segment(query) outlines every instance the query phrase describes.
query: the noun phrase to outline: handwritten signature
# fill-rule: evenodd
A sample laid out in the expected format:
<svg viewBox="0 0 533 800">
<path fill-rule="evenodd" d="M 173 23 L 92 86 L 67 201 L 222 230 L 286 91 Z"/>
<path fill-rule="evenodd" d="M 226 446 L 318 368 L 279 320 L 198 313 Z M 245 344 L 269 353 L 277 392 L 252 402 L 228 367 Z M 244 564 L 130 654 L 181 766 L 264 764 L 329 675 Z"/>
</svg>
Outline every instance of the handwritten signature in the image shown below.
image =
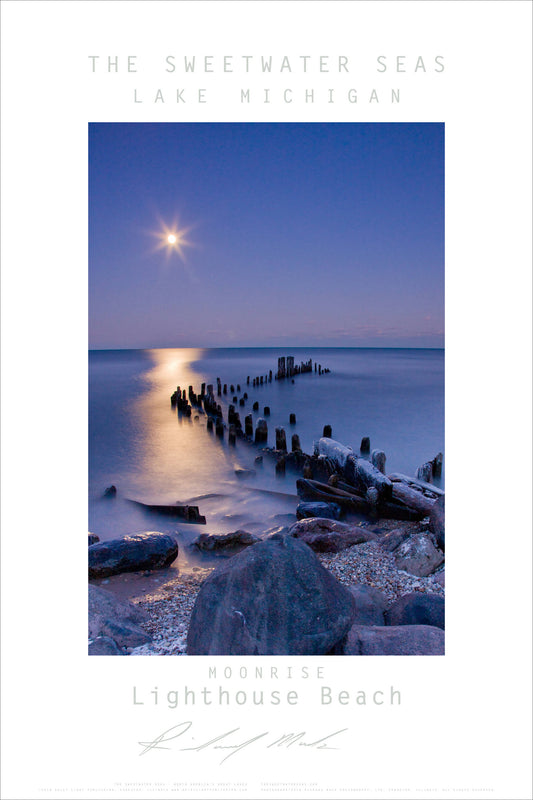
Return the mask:
<svg viewBox="0 0 533 800">
<path fill-rule="evenodd" d="M 333 739 L 348 730 L 348 728 L 341 729 L 315 739 L 309 736 L 306 731 L 285 733 L 280 736 L 266 731 L 252 737 L 243 739 L 241 728 L 237 727 L 227 731 L 198 745 L 177 747 L 179 751 L 190 751 L 199 752 L 207 750 L 216 750 L 231 751 L 220 760 L 220 764 L 262 739 L 265 749 L 280 748 L 288 749 L 294 746 L 308 748 L 316 750 L 336 750 L 340 748 L 330 745 Z M 152 750 L 171 750 L 167 743 L 178 739 L 188 733 L 194 724 L 190 721 L 185 721 L 173 726 L 157 736 L 152 740 L 138 743 L 143 748 L 139 754 L 144 755 Z M 194 739 L 192 732 L 189 738 Z"/>
</svg>

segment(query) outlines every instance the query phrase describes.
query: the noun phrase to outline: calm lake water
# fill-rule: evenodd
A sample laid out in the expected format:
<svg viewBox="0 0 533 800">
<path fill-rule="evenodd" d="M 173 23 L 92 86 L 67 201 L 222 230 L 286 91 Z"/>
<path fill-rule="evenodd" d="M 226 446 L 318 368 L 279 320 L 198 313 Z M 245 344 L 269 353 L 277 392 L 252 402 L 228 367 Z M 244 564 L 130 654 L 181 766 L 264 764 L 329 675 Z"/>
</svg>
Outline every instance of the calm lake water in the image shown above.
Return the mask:
<svg viewBox="0 0 533 800">
<path fill-rule="evenodd" d="M 297 500 L 294 474 L 277 477 L 272 459 L 264 458 L 263 468 L 255 468 L 258 447 L 238 440 L 235 448 L 206 430 L 206 416 L 193 409 L 192 417 L 187 419 L 171 408 L 170 397 L 177 385 L 200 392 L 201 383 L 216 385 L 216 377 L 228 385 L 228 394 L 218 398 L 227 421 L 227 409 L 232 400 L 229 384 L 242 387 L 237 396 L 249 393 L 245 407 L 236 406 L 244 426 L 244 415 L 253 413 L 254 428 L 266 405 L 270 407 L 268 446 L 275 446 L 275 427 L 284 426 L 289 449 L 292 433 L 298 433 L 303 451 L 311 452 L 326 423 L 332 425 L 332 437 L 358 451 L 362 436 L 370 436 L 371 447 L 385 450 L 387 472 L 403 472 L 413 476 L 418 466 L 444 450 L 444 350 L 409 349 L 293 348 L 186 349 L 91 351 L 89 355 L 89 530 L 104 540 L 142 530 L 177 531 L 182 544 L 178 561 L 195 562 L 199 557 L 185 546 L 200 533 L 225 533 L 241 528 L 257 533 L 293 521 Z M 328 374 L 311 373 L 252 387 L 252 378 L 276 370 L 278 356 L 294 355 L 296 365 L 309 359 L 331 370 Z M 208 523 L 201 527 L 140 509 L 130 499 L 153 504 L 188 503 L 197 504 Z M 234 470 L 241 467 L 255 469 L 255 475 L 240 479 Z M 118 491 L 114 499 L 103 498 L 104 489 L 114 483 Z M 289 425 L 289 414 L 296 413 L 296 425 Z M 252 412 L 254 401 L 259 401 L 259 412 Z"/>
</svg>

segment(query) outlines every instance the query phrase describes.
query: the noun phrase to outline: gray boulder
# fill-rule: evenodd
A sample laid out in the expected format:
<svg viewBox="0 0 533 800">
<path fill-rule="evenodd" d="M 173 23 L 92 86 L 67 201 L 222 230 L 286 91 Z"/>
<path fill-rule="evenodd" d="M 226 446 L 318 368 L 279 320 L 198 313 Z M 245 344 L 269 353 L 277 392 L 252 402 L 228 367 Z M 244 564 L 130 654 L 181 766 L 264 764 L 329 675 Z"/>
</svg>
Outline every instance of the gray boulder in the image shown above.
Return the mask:
<svg viewBox="0 0 533 800">
<path fill-rule="evenodd" d="M 88 644 L 88 655 L 91 656 L 97 655 L 114 656 L 121 656 L 125 655 L 125 652 L 119 648 L 115 641 L 109 637 L 105 636 L 100 636 Z"/>
<path fill-rule="evenodd" d="M 423 625 L 403 625 L 394 627 L 364 626 L 354 625 L 349 632 L 344 645 L 344 655 L 444 655 L 445 641 L 444 631 L 440 628 Z"/>
<path fill-rule="evenodd" d="M 341 515 L 341 507 L 335 503 L 331 503 L 316 501 L 314 502 L 303 502 L 298 505 L 296 509 L 296 515 L 298 520 L 309 518 L 315 518 L 317 517 L 339 520 Z"/>
<path fill-rule="evenodd" d="M 418 577 L 427 577 L 437 569 L 444 561 L 444 553 L 435 547 L 429 536 L 419 533 L 410 536 L 394 550 L 395 561 L 398 568 Z"/>
<path fill-rule="evenodd" d="M 307 519 L 303 519 L 291 526 L 288 531 L 289 535 L 299 539 L 303 541 L 316 552 L 339 552 L 347 548 L 365 542 L 374 540 L 375 536 L 367 530 L 360 527 L 321 517 L 316 517 Z"/>
<path fill-rule="evenodd" d="M 187 643 L 188 655 L 322 655 L 328 653 L 345 635 L 352 625 L 355 612 L 355 602 L 352 594 L 325 569 L 307 545 L 284 533 L 278 533 L 266 540 L 237 554 L 214 571 L 202 584 L 191 617 Z"/>
<path fill-rule="evenodd" d="M 409 625 L 427 625 L 445 629 L 445 599 L 440 595 L 418 592 L 414 592 L 405 595 L 398 599 L 385 613 L 385 623 L 390 626 Z"/>
<path fill-rule="evenodd" d="M 176 558 L 178 554 L 178 542 L 169 534 L 154 532 L 131 534 L 131 535 L 91 545 L 88 549 L 89 559 L 89 578 L 101 578 L 120 573 L 168 567 Z"/>
<path fill-rule="evenodd" d="M 240 551 L 246 547 L 253 545 L 260 541 L 256 536 L 244 530 L 239 530 L 226 534 L 218 535 L 200 534 L 191 544 L 202 551 L 211 552 L 235 553 Z"/>
</svg>

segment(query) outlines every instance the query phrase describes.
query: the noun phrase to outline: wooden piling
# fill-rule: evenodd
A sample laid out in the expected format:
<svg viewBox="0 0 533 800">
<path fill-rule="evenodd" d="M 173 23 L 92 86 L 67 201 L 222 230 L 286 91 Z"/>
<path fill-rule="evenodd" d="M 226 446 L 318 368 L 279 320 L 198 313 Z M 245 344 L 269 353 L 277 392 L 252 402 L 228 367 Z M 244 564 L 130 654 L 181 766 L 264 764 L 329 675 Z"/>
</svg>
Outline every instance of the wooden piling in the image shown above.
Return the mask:
<svg viewBox="0 0 533 800">
<path fill-rule="evenodd" d="M 269 416 L 270 414 L 270 407 L 266 406 L 265 405 L 263 412 L 264 416 Z"/>
<path fill-rule="evenodd" d="M 255 443 L 266 443 L 268 438 L 268 428 L 266 420 L 262 418 L 258 418 L 255 434 Z"/>
<path fill-rule="evenodd" d="M 247 414 L 245 418 L 245 435 L 251 438 L 253 438 L 253 418 L 251 414 Z"/>
<path fill-rule="evenodd" d="M 292 425 L 296 424 L 296 417 L 295 413 L 291 413 L 289 419 L 289 423 Z"/>
<path fill-rule="evenodd" d="M 294 434 L 292 435 L 291 446 L 292 452 L 301 452 L 301 448 L 299 436 L 298 434 Z"/>
<path fill-rule="evenodd" d="M 323 429 L 323 437 L 330 438 L 332 438 L 332 426 L 328 424 L 326 424 Z"/>
<path fill-rule="evenodd" d="M 285 430 L 281 427 L 276 427 L 275 431 L 276 437 L 276 450 L 287 451 L 286 438 Z"/>
<path fill-rule="evenodd" d="M 370 438 L 368 437 L 363 437 L 361 441 L 360 450 L 361 453 L 370 453 Z"/>
</svg>

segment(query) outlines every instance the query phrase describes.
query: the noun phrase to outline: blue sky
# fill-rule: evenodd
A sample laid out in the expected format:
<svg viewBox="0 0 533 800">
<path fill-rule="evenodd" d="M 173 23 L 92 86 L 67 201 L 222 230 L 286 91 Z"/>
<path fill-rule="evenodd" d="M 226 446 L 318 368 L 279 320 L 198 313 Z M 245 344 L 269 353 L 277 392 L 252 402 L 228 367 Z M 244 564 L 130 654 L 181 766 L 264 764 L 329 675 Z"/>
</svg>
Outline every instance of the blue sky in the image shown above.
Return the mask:
<svg viewBox="0 0 533 800">
<path fill-rule="evenodd" d="M 89 338 L 90 348 L 139 347 L 304 346 L 443 347 L 444 339 L 444 124 L 435 123 L 241 123 L 94 123 L 89 126 Z M 178 234 L 179 248 L 164 244 L 169 231 Z"/>
</svg>

